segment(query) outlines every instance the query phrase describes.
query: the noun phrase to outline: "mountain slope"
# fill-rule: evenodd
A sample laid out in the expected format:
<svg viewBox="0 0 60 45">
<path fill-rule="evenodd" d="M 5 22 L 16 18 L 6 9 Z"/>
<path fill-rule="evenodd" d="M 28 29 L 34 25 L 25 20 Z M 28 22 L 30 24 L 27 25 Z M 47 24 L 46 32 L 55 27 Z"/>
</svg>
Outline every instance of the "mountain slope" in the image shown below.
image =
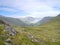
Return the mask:
<svg viewBox="0 0 60 45">
<path fill-rule="evenodd" d="M 0 20 L 2 20 L 8 24 L 11 24 L 19 26 L 26 26 L 26 24 L 22 21 L 19 19 L 9 17 L 1 16 L 0 15 Z"/>
<path fill-rule="evenodd" d="M 60 45 L 60 15 L 57 16 L 52 18 L 52 19 L 45 23 L 45 24 L 34 27 L 28 27 L 23 31 L 25 32 L 29 32 L 27 33 L 32 34 L 32 36 L 27 34 L 29 39 L 33 41 L 31 42 L 39 41 L 37 42 L 41 44 L 35 44 L 38 45 Z M 33 39 L 30 39 L 31 38 Z M 37 38 L 37 39 L 36 40 L 36 38 Z"/>
<path fill-rule="evenodd" d="M 7 25 L 5 26 L 3 24 L 0 24 L 0 45 L 7 45 L 6 43 L 7 42 L 7 43 L 10 43 L 10 45 L 60 45 L 60 15 L 57 16 L 53 18 L 51 20 L 44 24 L 44 25 L 36 26 L 34 27 L 32 26 L 32 27 L 30 27 L 28 26 L 28 27 L 17 27 L 17 26 L 12 28 L 10 26 Z M 14 33 L 13 37 L 11 34 L 13 34 Z M 5 32 L 5 30 L 9 32 Z M 14 32 L 18 31 L 17 33 Z M 0 23 L 3 23 L 0 21 Z M 16 30 L 14 31 L 14 30 Z M 14 29 L 13 28 L 14 28 Z M 9 44 L 8 45 L 9 45 Z"/>
<path fill-rule="evenodd" d="M 47 22 L 53 18 L 54 17 L 44 17 L 44 18 L 37 22 L 36 25 L 41 25 Z"/>
<path fill-rule="evenodd" d="M 31 34 L 38 38 L 40 39 L 40 45 L 41 43 L 42 42 L 44 43 L 41 45 L 60 45 L 60 14 L 57 16 L 52 18 L 52 19 L 45 23 L 45 24 L 34 27 L 31 27 L 30 29 L 30 27 L 26 30 L 31 33 L 33 33 Z M 32 30 L 33 30 L 33 31 L 32 32 Z M 42 40 L 42 41 L 41 41 L 41 40 Z"/>
<path fill-rule="evenodd" d="M 60 13 L 59 15 L 53 18 L 44 25 L 53 25 L 57 26 L 60 25 Z"/>
<path fill-rule="evenodd" d="M 19 18 L 22 20 L 22 21 L 29 25 L 35 24 L 39 19 L 40 18 L 28 17 Z"/>
</svg>

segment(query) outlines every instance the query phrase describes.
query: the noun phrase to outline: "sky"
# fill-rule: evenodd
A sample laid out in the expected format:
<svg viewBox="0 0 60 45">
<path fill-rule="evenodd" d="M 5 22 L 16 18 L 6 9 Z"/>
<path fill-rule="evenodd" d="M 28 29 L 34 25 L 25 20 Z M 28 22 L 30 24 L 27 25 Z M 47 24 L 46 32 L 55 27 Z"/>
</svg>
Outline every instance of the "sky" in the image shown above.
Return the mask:
<svg viewBox="0 0 60 45">
<path fill-rule="evenodd" d="M 0 0 L 0 15 L 4 15 L 5 16 L 17 18 L 29 16 L 34 17 L 40 17 L 40 18 L 48 16 L 57 16 L 60 12 L 60 0 Z"/>
</svg>

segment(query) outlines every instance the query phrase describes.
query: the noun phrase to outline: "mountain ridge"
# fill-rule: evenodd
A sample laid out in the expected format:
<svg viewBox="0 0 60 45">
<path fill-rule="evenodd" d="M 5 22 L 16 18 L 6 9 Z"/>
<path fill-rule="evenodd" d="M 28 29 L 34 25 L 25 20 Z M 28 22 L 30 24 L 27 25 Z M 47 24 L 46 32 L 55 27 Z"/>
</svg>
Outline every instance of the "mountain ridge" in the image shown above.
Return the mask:
<svg viewBox="0 0 60 45">
<path fill-rule="evenodd" d="M 8 24 L 18 25 L 19 26 L 26 26 L 28 24 L 26 24 L 22 21 L 20 19 L 8 17 L 2 16 L 0 16 L 0 20 L 2 20 Z"/>
</svg>

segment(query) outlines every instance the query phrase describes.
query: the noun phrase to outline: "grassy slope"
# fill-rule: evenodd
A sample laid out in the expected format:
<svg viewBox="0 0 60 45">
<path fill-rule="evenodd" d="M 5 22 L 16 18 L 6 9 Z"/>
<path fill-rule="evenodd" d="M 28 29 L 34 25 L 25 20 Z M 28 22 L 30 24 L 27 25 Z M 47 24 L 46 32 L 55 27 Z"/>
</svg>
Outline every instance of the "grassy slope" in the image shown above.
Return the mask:
<svg viewBox="0 0 60 45">
<path fill-rule="evenodd" d="M 16 26 L 14 27 L 19 33 L 13 37 L 13 39 L 12 39 L 12 45 L 60 45 L 60 17 L 56 17 L 51 20 L 50 22 L 48 22 L 45 25 L 42 25 L 42 26 L 37 26 L 37 27 L 17 27 Z M 2 38 L 0 37 L 0 43 L 1 45 L 4 45 L 4 43 L 3 43 L 7 37 L 7 36 L 6 37 L 3 37 L 3 40 L 1 40 Z M 6 33 L 4 33 L 1 31 L 2 30 L 4 29 L 4 26 L 2 25 L 0 27 L 1 27 L 0 30 L 1 33 L 0 33 L 0 36 L 1 36 L 1 34 L 3 34 L 6 35 Z M 35 37 L 33 39 L 30 39 L 27 37 L 28 34 L 30 34 Z M 35 38 L 39 39 L 40 41 L 39 42 L 32 41 Z M 2 28 L 2 29 L 1 28 Z"/>
<path fill-rule="evenodd" d="M 25 24 L 22 20 L 15 18 L 8 17 L 2 16 L 0 14 L 0 20 L 2 20 L 7 23 L 10 24 L 18 26 L 27 26 L 27 24 Z"/>
<path fill-rule="evenodd" d="M 20 33 L 21 34 L 16 37 L 19 39 L 16 41 L 20 42 L 21 45 L 60 45 L 60 17 L 56 17 L 54 18 L 50 21 L 48 22 L 44 25 L 43 26 L 31 27 L 21 28 L 23 27 L 19 28 L 18 29 L 18 30 Z M 41 41 L 39 43 L 37 42 L 33 42 L 32 39 L 28 39 L 28 37 L 26 36 L 28 33 L 33 35 L 35 39 L 36 38 L 37 38 Z M 20 38 L 20 41 L 17 41 L 19 40 Z"/>
<path fill-rule="evenodd" d="M 5 42 L 6 37 L 2 36 L 5 35 L 3 31 L 4 29 L 4 25 L 2 24 L 0 24 L 0 45 L 4 45 L 4 40 Z"/>
<path fill-rule="evenodd" d="M 39 21 L 34 25 L 42 25 L 46 23 L 52 19 L 54 17 L 45 17 L 41 20 Z"/>
</svg>

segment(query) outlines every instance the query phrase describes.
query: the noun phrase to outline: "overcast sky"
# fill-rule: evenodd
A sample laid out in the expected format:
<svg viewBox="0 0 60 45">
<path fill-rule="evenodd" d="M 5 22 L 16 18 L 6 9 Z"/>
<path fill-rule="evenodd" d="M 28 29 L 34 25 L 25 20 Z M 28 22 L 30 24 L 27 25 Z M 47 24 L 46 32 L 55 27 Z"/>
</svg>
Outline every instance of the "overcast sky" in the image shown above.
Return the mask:
<svg viewBox="0 0 60 45">
<path fill-rule="evenodd" d="M 55 16 L 60 13 L 60 0 L 0 0 L 0 15 L 8 16 L 18 18 L 26 16 L 38 17 L 42 17 L 40 18 L 47 16 Z"/>
</svg>

